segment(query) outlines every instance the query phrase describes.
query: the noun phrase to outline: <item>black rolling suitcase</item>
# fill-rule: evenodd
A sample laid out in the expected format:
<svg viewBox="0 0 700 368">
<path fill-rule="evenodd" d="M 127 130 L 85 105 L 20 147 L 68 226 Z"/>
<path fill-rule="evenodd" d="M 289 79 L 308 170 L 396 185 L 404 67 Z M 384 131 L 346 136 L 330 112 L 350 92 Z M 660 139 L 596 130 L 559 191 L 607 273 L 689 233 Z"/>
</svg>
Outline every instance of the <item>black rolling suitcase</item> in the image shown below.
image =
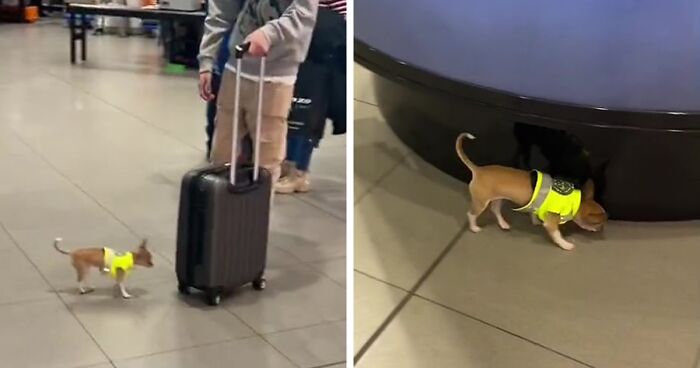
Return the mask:
<svg viewBox="0 0 700 368">
<path fill-rule="evenodd" d="M 218 305 L 223 291 L 251 283 L 257 291 L 265 288 L 264 272 L 266 263 L 271 193 L 271 177 L 269 172 L 259 167 L 259 154 L 260 120 L 258 120 L 253 165 L 236 165 L 237 140 L 240 90 L 236 87 L 233 139 L 233 155 L 231 165 L 192 170 L 185 175 L 182 181 L 178 225 L 176 260 L 176 271 L 179 283 L 179 291 L 186 295 L 192 287 L 205 292 L 208 304 Z M 261 59 L 258 106 L 261 102 L 265 60 Z M 237 70 L 240 70 L 240 61 L 248 46 L 236 46 Z M 240 87 L 240 75 L 236 73 L 236 84 Z"/>
</svg>

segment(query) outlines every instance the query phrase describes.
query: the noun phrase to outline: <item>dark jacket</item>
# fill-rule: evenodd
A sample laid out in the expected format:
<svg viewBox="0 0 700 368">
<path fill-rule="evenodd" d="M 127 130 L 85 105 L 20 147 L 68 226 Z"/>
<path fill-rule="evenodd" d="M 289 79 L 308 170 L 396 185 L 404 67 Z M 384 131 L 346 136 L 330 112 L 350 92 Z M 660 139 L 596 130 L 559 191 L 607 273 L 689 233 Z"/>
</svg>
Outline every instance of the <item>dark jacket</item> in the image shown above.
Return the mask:
<svg viewBox="0 0 700 368">
<path fill-rule="evenodd" d="M 315 101 L 326 100 L 318 107 L 324 110 L 310 115 L 316 117 L 305 123 L 309 125 L 302 129 L 303 133 L 317 141 L 322 138 L 325 126 L 325 118 L 331 119 L 333 126 L 333 134 L 345 134 L 347 125 L 346 117 L 346 22 L 344 17 L 330 9 L 321 7 L 319 11 L 306 60 L 300 68 L 295 89 L 295 96 L 316 96 Z"/>
<path fill-rule="evenodd" d="M 346 37 L 346 23 L 343 16 L 327 8 L 319 8 L 315 27 L 313 31 L 310 47 L 305 61 L 310 61 L 321 64 L 336 64 L 340 62 L 344 65 L 345 61 Z"/>
</svg>

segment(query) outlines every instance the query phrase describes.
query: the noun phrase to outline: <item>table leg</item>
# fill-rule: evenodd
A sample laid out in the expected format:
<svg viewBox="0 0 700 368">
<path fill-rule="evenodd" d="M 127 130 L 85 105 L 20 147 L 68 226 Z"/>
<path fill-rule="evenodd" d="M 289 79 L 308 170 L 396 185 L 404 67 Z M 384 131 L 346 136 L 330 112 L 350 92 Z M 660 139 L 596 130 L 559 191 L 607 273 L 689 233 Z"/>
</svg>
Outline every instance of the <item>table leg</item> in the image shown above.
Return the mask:
<svg viewBox="0 0 700 368">
<path fill-rule="evenodd" d="M 87 17 L 85 14 L 81 14 L 81 36 L 80 34 L 81 40 L 81 57 L 82 61 L 86 61 L 86 52 L 87 42 L 86 38 L 87 24 L 86 26 L 87 21 Z"/>
<path fill-rule="evenodd" d="M 75 14 L 71 12 L 69 15 L 70 40 L 70 55 L 71 63 L 74 64 L 76 63 L 75 50 L 76 33 L 75 28 Z"/>
</svg>

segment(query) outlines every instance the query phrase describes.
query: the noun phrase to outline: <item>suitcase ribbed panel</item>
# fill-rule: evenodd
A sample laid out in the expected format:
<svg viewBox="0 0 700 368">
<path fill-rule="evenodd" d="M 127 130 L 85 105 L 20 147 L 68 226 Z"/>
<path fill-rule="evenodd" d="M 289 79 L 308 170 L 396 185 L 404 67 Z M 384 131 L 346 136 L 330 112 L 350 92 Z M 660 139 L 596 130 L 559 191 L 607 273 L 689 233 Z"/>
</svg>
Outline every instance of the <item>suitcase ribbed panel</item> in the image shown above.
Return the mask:
<svg viewBox="0 0 700 368">
<path fill-rule="evenodd" d="M 201 221 L 195 208 L 199 202 L 197 190 L 202 176 L 217 169 L 210 167 L 192 170 L 185 174 L 182 180 L 181 187 L 178 220 L 177 242 L 176 253 L 176 272 L 178 280 L 186 284 L 191 284 L 191 272 L 192 267 L 191 262 L 187 262 L 190 256 L 190 250 L 194 244 L 200 244 L 201 240 L 198 233 L 202 230 L 197 229 L 194 225 L 197 221 Z"/>
<path fill-rule="evenodd" d="M 219 285 L 223 287 L 233 287 L 246 284 L 261 276 L 265 268 L 269 227 L 269 205 L 271 189 L 270 176 L 267 172 L 260 174 L 260 185 L 254 190 L 244 193 L 231 193 L 228 188 L 228 178 L 216 178 L 224 184 L 218 185 L 215 193 L 213 206 L 214 210 L 213 227 L 211 242 L 210 264 L 209 283 L 213 285 Z"/>
<path fill-rule="evenodd" d="M 244 192 L 230 192 L 228 181 L 228 170 L 208 169 L 188 173 L 183 180 L 181 196 L 176 267 L 179 280 L 185 284 L 202 289 L 213 288 L 221 288 L 228 289 L 244 285 L 258 278 L 265 269 L 269 228 L 269 205 L 271 189 L 271 180 L 269 172 L 261 169 L 258 186 Z M 249 178 L 252 172 L 252 168 L 239 168 L 238 177 L 244 179 Z"/>
</svg>

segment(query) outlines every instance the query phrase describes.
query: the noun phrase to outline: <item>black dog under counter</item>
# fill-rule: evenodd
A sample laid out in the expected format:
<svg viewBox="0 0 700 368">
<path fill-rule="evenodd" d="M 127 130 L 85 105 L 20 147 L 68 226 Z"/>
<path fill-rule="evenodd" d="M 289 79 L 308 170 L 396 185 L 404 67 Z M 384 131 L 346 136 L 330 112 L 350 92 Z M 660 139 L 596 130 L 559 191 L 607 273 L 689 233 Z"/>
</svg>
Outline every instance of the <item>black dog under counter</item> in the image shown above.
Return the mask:
<svg viewBox="0 0 700 368">
<path fill-rule="evenodd" d="M 375 84 L 378 106 L 396 134 L 422 157 L 448 174 L 467 181 L 470 174 L 455 155 L 454 143 L 458 133 L 467 131 L 478 137 L 463 148 L 479 164 L 517 165 L 520 144 L 516 139 L 516 126 L 535 133 L 543 128 L 550 133 L 537 136 L 539 149 L 533 149 L 531 168 L 545 169 L 552 164 L 541 151 L 575 155 L 577 144 L 586 148 L 599 199 L 613 219 L 644 221 L 700 219 L 700 22 L 700 2 L 688 0 L 652 1 L 605 1 L 566 2 L 551 0 L 471 0 L 467 1 L 363 0 L 355 3 L 355 60 L 376 73 Z M 562 142 L 570 143 L 573 149 L 561 150 Z"/>
</svg>

